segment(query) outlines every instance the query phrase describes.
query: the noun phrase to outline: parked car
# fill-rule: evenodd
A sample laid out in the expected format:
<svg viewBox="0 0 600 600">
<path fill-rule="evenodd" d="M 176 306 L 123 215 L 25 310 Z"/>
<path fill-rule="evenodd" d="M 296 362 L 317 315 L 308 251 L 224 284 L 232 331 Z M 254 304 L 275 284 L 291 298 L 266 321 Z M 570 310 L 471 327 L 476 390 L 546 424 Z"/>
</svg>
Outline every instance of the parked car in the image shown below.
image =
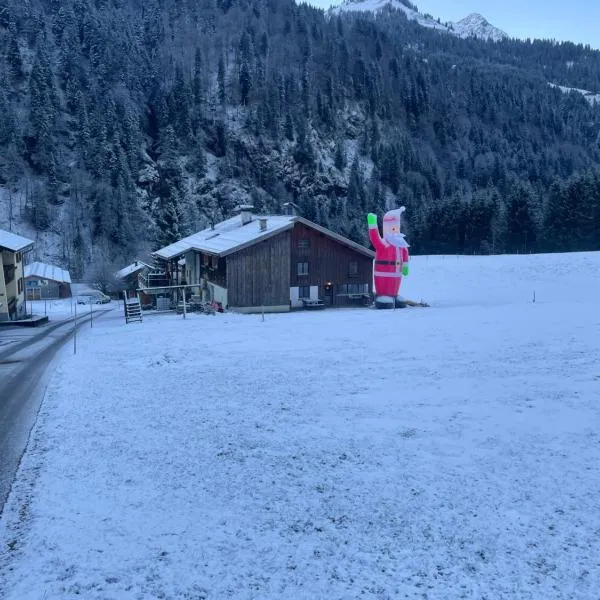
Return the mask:
<svg viewBox="0 0 600 600">
<path fill-rule="evenodd" d="M 93 301 L 97 304 L 103 304 L 110 303 L 111 299 L 108 295 L 107 295 L 100 292 L 98 294 L 93 297 Z"/>
<path fill-rule="evenodd" d="M 80 296 L 78 297 L 77 302 L 78 305 L 87 305 L 92 303 L 97 304 L 105 304 L 111 301 L 110 297 L 105 294 L 98 292 L 93 294 Z"/>
</svg>

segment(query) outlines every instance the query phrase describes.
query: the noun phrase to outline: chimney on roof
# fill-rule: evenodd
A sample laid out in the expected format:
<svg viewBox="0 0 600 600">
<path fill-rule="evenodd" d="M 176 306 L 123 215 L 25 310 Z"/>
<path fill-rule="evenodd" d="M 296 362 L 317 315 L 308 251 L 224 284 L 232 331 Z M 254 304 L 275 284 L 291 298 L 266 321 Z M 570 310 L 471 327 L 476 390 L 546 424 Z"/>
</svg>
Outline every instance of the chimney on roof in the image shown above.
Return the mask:
<svg viewBox="0 0 600 600">
<path fill-rule="evenodd" d="M 292 216 L 298 216 L 300 212 L 298 207 L 294 202 L 288 201 L 290 202 L 286 202 L 282 205 L 285 209 L 287 215 Z"/>
<path fill-rule="evenodd" d="M 235 207 L 234 211 L 235 213 L 239 212 L 241 216 L 242 225 L 246 225 L 252 221 L 252 211 L 254 210 L 254 206 L 246 204 L 244 205 L 239 205 Z"/>
<path fill-rule="evenodd" d="M 267 218 L 261 218 L 259 219 L 260 231 L 266 231 L 267 229 Z"/>
</svg>

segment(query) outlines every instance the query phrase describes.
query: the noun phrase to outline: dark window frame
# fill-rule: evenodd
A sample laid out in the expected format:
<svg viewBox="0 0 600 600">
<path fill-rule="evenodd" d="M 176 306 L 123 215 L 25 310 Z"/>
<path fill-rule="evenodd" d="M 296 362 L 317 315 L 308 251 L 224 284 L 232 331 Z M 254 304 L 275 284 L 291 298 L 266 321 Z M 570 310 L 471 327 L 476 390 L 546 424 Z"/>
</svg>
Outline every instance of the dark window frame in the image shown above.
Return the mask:
<svg viewBox="0 0 600 600">
<path fill-rule="evenodd" d="M 301 262 L 297 262 L 297 276 L 301 277 L 302 276 L 308 276 L 309 272 L 309 265 L 308 261 L 299 261 Z"/>
<path fill-rule="evenodd" d="M 301 285 L 303 286 L 299 286 L 298 296 L 299 300 L 306 299 L 310 299 L 310 285 Z M 303 296 L 303 291 L 307 293 Z"/>
<path fill-rule="evenodd" d="M 337 290 L 338 295 L 348 295 L 369 294 L 369 285 L 365 283 L 354 283 L 347 283 L 338 285 Z"/>
</svg>

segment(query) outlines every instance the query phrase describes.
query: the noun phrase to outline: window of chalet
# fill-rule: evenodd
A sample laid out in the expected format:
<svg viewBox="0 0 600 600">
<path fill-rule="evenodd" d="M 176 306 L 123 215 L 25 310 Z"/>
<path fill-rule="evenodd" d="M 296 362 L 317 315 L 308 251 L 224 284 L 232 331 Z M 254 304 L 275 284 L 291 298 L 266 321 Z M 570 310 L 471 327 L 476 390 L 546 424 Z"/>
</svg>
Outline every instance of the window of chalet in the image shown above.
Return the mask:
<svg viewBox="0 0 600 600">
<path fill-rule="evenodd" d="M 349 276 L 354 277 L 358 276 L 359 272 L 359 266 L 358 261 L 350 261 L 349 266 Z"/>
<path fill-rule="evenodd" d="M 210 258 L 206 253 L 203 257 L 203 262 L 205 266 L 209 266 Z"/>
<path fill-rule="evenodd" d="M 307 238 L 303 238 L 298 241 L 298 248 L 301 249 L 306 249 L 310 247 L 310 240 Z"/>
<path fill-rule="evenodd" d="M 3 266 L 5 284 L 9 284 L 10 283 L 14 280 L 15 274 L 15 265 L 9 264 Z"/>
<path fill-rule="evenodd" d="M 297 275 L 300 276 L 304 276 L 308 275 L 309 271 L 308 268 L 308 262 L 298 262 L 297 265 Z"/>
<path fill-rule="evenodd" d="M 217 269 L 218 267 L 218 257 L 214 256 L 212 256 L 211 259 L 211 266 L 213 269 Z"/>
<path fill-rule="evenodd" d="M 20 278 L 18 280 L 18 294 L 20 294 L 23 290 L 23 280 L 24 279 Z"/>
<path fill-rule="evenodd" d="M 20 252 L 16 253 L 16 262 L 19 263 L 21 262 L 21 256 L 22 256 Z"/>
<path fill-rule="evenodd" d="M 309 299 L 310 297 L 310 286 L 299 286 L 299 299 Z"/>
<path fill-rule="evenodd" d="M 344 295 L 357 294 L 364 294 L 368 293 L 368 284 L 349 283 L 351 284 L 342 284 L 338 286 L 338 294 Z"/>
</svg>

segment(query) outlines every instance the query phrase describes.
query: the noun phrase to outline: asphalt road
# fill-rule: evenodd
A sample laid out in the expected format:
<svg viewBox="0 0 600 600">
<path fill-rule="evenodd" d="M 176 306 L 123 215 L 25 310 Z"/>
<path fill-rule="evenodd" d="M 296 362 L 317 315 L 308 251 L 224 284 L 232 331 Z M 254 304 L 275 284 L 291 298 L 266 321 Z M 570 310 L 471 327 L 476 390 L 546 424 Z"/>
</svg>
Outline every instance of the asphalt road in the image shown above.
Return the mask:
<svg viewBox="0 0 600 600">
<path fill-rule="evenodd" d="M 57 351 L 73 334 L 73 320 L 51 323 L 29 335 L 15 340 L 4 348 L 0 345 L 0 515 L 6 501 L 17 469 L 36 419 L 50 372 L 49 366 Z M 81 315 L 76 322 L 78 328 L 89 324 L 89 315 Z M 105 310 L 99 309 L 94 314 L 95 320 L 113 308 Z M 1 333 L 17 335 L 11 327 Z"/>
</svg>

